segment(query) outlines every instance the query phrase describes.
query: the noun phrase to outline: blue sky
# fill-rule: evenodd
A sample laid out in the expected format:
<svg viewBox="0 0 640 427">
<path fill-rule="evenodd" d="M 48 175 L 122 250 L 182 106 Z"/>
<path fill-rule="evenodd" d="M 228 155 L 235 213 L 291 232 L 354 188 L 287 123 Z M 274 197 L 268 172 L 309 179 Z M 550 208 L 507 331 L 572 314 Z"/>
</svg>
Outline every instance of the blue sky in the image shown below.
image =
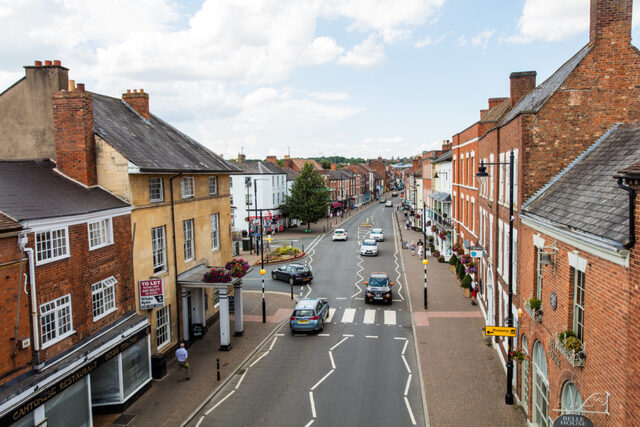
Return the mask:
<svg viewBox="0 0 640 427">
<path fill-rule="evenodd" d="M 437 145 L 477 121 L 489 98 L 509 96 L 509 73 L 536 70 L 539 84 L 588 41 L 589 0 L 273 0 L 193 0 L 181 2 L 169 0 L 105 1 L 83 0 L 0 0 L 0 52 L 0 92 L 25 74 L 21 66 L 33 64 L 33 60 L 60 59 L 70 70 L 70 78 L 86 84 L 87 89 L 119 98 L 126 89 L 143 88 L 151 95 L 151 111 L 224 157 L 233 158 L 242 150 L 250 159 L 290 153 L 296 157 L 340 155 L 371 158 L 414 155 Z M 638 35 L 637 16 L 640 12 L 639 3 L 634 6 L 634 40 Z"/>
</svg>

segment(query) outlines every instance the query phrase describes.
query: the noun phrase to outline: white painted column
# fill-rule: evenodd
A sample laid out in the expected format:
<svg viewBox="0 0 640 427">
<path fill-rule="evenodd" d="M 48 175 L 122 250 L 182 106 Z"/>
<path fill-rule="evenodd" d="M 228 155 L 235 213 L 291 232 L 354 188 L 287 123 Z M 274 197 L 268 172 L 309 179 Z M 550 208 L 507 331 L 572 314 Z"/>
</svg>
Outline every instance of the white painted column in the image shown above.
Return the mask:
<svg viewBox="0 0 640 427">
<path fill-rule="evenodd" d="M 219 301 L 220 309 L 219 307 L 220 321 L 220 343 L 221 341 L 220 350 L 223 351 L 228 351 L 232 348 L 230 341 L 230 332 L 229 309 L 228 292 L 227 287 L 219 288 Z"/>
<path fill-rule="evenodd" d="M 182 311 L 181 316 L 182 314 L 183 332 L 183 340 L 188 341 L 190 337 L 189 322 L 189 315 L 188 311 L 189 309 L 188 300 L 188 296 L 190 295 L 189 291 L 182 289 Z"/>
<path fill-rule="evenodd" d="M 244 334 L 243 311 L 242 283 L 241 278 L 234 286 L 234 309 L 235 327 L 235 331 L 234 336 L 241 336 Z"/>
</svg>

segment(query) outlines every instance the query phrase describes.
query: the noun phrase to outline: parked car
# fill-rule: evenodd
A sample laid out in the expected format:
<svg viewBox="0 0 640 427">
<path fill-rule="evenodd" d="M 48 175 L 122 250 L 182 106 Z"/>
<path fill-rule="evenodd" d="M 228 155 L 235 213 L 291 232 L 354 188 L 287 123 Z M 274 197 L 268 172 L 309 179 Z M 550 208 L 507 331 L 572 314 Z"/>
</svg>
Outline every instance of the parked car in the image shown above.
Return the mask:
<svg viewBox="0 0 640 427">
<path fill-rule="evenodd" d="M 341 240 L 347 241 L 348 237 L 347 231 L 343 229 L 339 228 L 335 229 L 332 236 L 332 241 Z"/>
<path fill-rule="evenodd" d="M 305 284 L 310 282 L 314 279 L 310 269 L 304 265 L 300 264 L 288 264 L 275 269 L 271 273 L 272 279 L 285 281 L 292 285 L 295 284 Z"/>
<path fill-rule="evenodd" d="M 385 203 L 385 207 L 393 207 L 393 205 L 392 201 L 388 200 L 390 201 L 388 201 Z"/>
<path fill-rule="evenodd" d="M 377 256 L 378 254 L 378 246 L 376 241 L 372 239 L 364 239 L 361 245 L 360 252 L 361 255 L 366 255 Z"/>
<path fill-rule="evenodd" d="M 379 200 L 379 203 L 385 203 L 386 199 L 383 197 L 382 196 Z"/>
<path fill-rule="evenodd" d="M 398 193 L 397 192 L 393 192 L 391 196 L 393 197 L 397 197 L 398 195 Z"/>
<path fill-rule="evenodd" d="M 369 238 L 372 239 L 377 242 L 382 241 L 384 241 L 384 237 L 383 230 L 382 228 L 374 228 L 370 231 Z"/>
<path fill-rule="evenodd" d="M 366 287 L 365 292 L 365 303 L 384 302 L 388 304 L 392 304 L 392 292 L 391 287 L 395 284 L 390 281 L 388 274 L 383 272 L 373 272 L 368 280 L 364 282 Z"/>
<path fill-rule="evenodd" d="M 324 323 L 329 314 L 329 305 L 328 301 L 316 298 L 312 299 L 302 299 L 298 301 L 290 317 L 290 328 L 292 333 L 299 331 L 322 331 L 324 327 Z"/>
</svg>

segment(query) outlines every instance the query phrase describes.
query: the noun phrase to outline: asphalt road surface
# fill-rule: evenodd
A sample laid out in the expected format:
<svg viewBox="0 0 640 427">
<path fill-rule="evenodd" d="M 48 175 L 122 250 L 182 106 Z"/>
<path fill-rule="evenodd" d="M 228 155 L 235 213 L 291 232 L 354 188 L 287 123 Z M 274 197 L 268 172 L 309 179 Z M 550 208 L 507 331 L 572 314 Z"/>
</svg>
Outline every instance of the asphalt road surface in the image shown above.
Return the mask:
<svg viewBox="0 0 640 427">
<path fill-rule="evenodd" d="M 331 314 L 322 333 L 291 335 L 288 323 L 281 327 L 202 409 L 188 422 L 190 426 L 332 426 L 342 425 L 359 426 L 425 426 L 425 417 L 409 308 L 400 255 L 400 243 L 395 237 L 392 215 L 393 209 L 378 203 L 351 217 L 343 226 L 349 233 L 349 241 L 331 241 L 331 234 L 323 235 L 305 246 L 309 255 L 304 261 L 312 268 L 314 279 L 310 286 L 295 286 L 296 294 L 306 297 L 320 297 L 329 300 Z M 364 280 L 374 271 L 388 272 L 394 284 L 392 305 L 371 305 L 364 302 Z M 373 226 L 384 228 L 385 241 L 379 243 L 379 255 L 375 257 L 360 257 L 359 244 Z M 270 268 L 266 268 L 265 289 L 289 292 L 290 285 L 270 279 Z M 261 281 L 255 270 L 250 276 L 258 279 L 244 281 L 244 289 L 261 289 Z"/>
</svg>

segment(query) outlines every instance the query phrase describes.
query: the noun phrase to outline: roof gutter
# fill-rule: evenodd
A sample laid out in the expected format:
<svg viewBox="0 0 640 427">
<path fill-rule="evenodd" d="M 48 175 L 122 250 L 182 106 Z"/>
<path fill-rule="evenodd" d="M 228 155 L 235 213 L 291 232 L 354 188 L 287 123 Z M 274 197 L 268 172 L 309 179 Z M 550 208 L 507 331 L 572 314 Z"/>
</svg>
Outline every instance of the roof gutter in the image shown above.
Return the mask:
<svg viewBox="0 0 640 427">
<path fill-rule="evenodd" d="M 635 207 L 636 191 L 632 188 L 628 186 L 623 184 L 623 179 L 618 177 L 617 182 L 618 187 L 628 192 L 629 194 L 628 211 L 629 219 L 629 223 L 628 240 L 622 244 L 625 249 L 629 249 L 634 246 L 635 242 L 635 223 L 634 219 L 635 213 Z"/>
</svg>

